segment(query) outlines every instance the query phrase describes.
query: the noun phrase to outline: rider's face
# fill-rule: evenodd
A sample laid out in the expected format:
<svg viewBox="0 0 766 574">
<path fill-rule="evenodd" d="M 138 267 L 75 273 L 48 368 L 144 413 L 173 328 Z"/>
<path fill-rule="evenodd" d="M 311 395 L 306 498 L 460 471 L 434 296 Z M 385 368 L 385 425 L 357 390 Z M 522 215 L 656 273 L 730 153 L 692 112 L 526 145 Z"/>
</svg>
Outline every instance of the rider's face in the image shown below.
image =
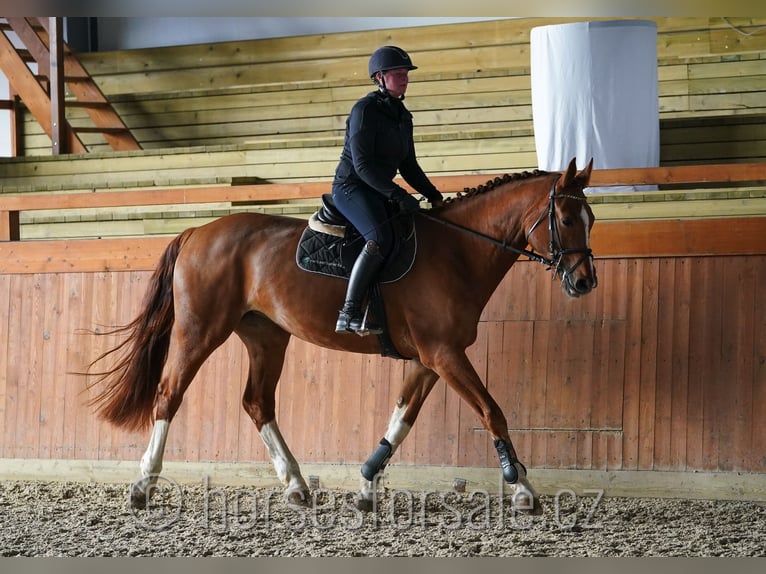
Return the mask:
<svg viewBox="0 0 766 574">
<path fill-rule="evenodd" d="M 391 95 L 398 98 L 403 96 L 406 91 L 408 83 L 408 76 L 409 70 L 406 68 L 398 68 L 382 72 L 382 74 L 386 88 Z"/>
</svg>

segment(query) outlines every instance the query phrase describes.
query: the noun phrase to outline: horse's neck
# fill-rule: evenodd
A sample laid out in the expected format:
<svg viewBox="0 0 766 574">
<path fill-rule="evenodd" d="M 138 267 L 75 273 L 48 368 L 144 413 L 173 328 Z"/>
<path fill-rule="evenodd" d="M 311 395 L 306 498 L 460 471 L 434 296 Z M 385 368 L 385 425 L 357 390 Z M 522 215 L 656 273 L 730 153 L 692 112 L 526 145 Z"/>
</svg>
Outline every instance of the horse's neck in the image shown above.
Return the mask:
<svg viewBox="0 0 766 574">
<path fill-rule="evenodd" d="M 523 249 L 526 245 L 524 222 L 525 216 L 534 205 L 539 202 L 541 195 L 547 185 L 543 182 L 526 180 L 499 187 L 471 197 L 463 198 L 442 213 L 443 218 L 465 228 L 470 229 L 488 238 L 511 245 L 518 249 Z M 488 246 L 493 246 L 492 241 L 486 241 Z"/>
<path fill-rule="evenodd" d="M 510 268 L 518 258 L 518 252 L 501 247 L 497 242 L 505 243 L 519 249 L 526 247 L 524 224 L 524 216 L 530 208 L 538 199 L 538 195 L 534 190 L 526 191 L 519 189 L 494 189 L 475 196 L 464 198 L 441 213 L 442 218 L 464 228 L 480 234 L 483 238 L 465 231 L 451 231 L 453 255 L 465 266 L 464 272 L 472 277 L 482 277 L 481 285 L 485 291 L 484 296 L 488 299 L 497 287 Z"/>
</svg>

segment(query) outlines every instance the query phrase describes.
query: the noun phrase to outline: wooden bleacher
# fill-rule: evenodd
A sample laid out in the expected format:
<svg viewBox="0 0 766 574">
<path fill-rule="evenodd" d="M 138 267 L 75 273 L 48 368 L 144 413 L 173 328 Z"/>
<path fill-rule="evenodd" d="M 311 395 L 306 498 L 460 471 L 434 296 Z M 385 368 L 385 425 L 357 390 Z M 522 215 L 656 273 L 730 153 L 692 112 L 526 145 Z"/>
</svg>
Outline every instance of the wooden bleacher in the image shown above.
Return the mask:
<svg viewBox="0 0 766 574">
<path fill-rule="evenodd" d="M 50 140 L 30 114 L 23 123 L 25 157 L 0 159 L 0 194 L 35 194 L 248 185 L 263 183 L 303 184 L 330 180 L 340 152 L 345 118 L 352 103 L 372 87 L 365 73 L 368 54 L 384 42 L 405 46 L 420 69 L 412 73 L 407 102 L 415 117 L 418 152 L 423 168 L 433 177 L 492 174 L 531 169 L 536 166 L 529 72 L 529 32 L 534 26 L 579 20 L 575 19 L 528 18 L 421 27 L 86 54 L 78 56 L 143 149 L 114 152 L 98 133 L 81 135 L 90 153 L 73 156 L 51 156 Z M 661 151 L 661 166 L 766 162 L 766 35 L 749 33 L 766 26 L 766 18 L 657 18 Z M 317 206 L 315 198 L 274 201 L 213 201 L 203 204 L 36 210 L 20 213 L 21 239 L 91 237 L 173 233 L 209 218 L 244 209 L 305 216 Z M 693 215 L 763 213 L 764 177 L 756 173 L 755 180 L 728 186 L 693 185 L 673 196 Z M 660 192 L 628 196 L 593 197 L 599 218 L 673 215 L 679 208 Z M 75 125 L 85 117 L 83 109 L 68 109 L 68 121 Z"/>
</svg>

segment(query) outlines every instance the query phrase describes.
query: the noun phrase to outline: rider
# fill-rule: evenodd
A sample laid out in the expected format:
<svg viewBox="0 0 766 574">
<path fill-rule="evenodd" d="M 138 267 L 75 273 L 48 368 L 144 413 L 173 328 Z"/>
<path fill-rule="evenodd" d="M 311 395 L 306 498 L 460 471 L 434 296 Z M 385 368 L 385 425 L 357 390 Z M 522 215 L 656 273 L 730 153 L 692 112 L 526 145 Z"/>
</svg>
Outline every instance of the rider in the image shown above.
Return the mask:
<svg viewBox="0 0 766 574">
<path fill-rule="evenodd" d="M 419 208 L 419 202 L 403 188 L 393 181 L 398 171 L 407 183 L 434 204 L 442 201 L 442 195 L 424 173 L 417 160 L 414 146 L 412 116 L 403 103 L 408 83 L 408 72 L 417 68 L 404 50 L 394 46 L 384 46 L 372 52 L 368 68 L 370 78 L 379 88 L 355 102 L 347 119 L 344 145 L 331 188 L 335 205 L 367 241 L 351 271 L 344 305 L 337 320 L 336 333 L 358 332 L 362 326 L 361 301 L 370 283 L 392 251 L 394 238 L 386 206 L 390 202 L 398 205 L 401 213 L 416 212 Z M 367 323 L 364 328 L 366 332 L 377 334 L 382 332 L 381 327 Z"/>
</svg>

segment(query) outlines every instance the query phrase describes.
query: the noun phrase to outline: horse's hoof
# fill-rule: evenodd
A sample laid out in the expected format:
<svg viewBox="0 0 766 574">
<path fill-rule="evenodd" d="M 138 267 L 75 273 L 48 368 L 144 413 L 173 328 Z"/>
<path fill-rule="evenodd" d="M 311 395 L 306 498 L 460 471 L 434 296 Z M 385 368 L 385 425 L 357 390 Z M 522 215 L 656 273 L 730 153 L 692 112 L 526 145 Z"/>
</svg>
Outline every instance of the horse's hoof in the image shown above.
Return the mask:
<svg viewBox="0 0 766 574">
<path fill-rule="evenodd" d="M 132 483 L 130 488 L 129 499 L 131 507 L 135 509 L 142 510 L 146 508 L 147 504 L 147 498 L 146 491 L 143 484 L 143 480 Z"/>
<path fill-rule="evenodd" d="M 360 496 L 356 500 L 356 505 L 355 505 L 357 509 L 363 512 L 373 512 L 373 501 L 370 499 L 364 498 Z"/>
<path fill-rule="evenodd" d="M 295 506 L 304 507 L 308 507 L 311 496 L 308 491 L 297 490 L 286 493 L 286 502 L 291 505 Z"/>
<path fill-rule="evenodd" d="M 538 496 L 533 496 L 527 493 L 514 495 L 513 500 L 514 507 L 521 513 L 538 516 L 543 514 L 543 507 Z"/>
</svg>

